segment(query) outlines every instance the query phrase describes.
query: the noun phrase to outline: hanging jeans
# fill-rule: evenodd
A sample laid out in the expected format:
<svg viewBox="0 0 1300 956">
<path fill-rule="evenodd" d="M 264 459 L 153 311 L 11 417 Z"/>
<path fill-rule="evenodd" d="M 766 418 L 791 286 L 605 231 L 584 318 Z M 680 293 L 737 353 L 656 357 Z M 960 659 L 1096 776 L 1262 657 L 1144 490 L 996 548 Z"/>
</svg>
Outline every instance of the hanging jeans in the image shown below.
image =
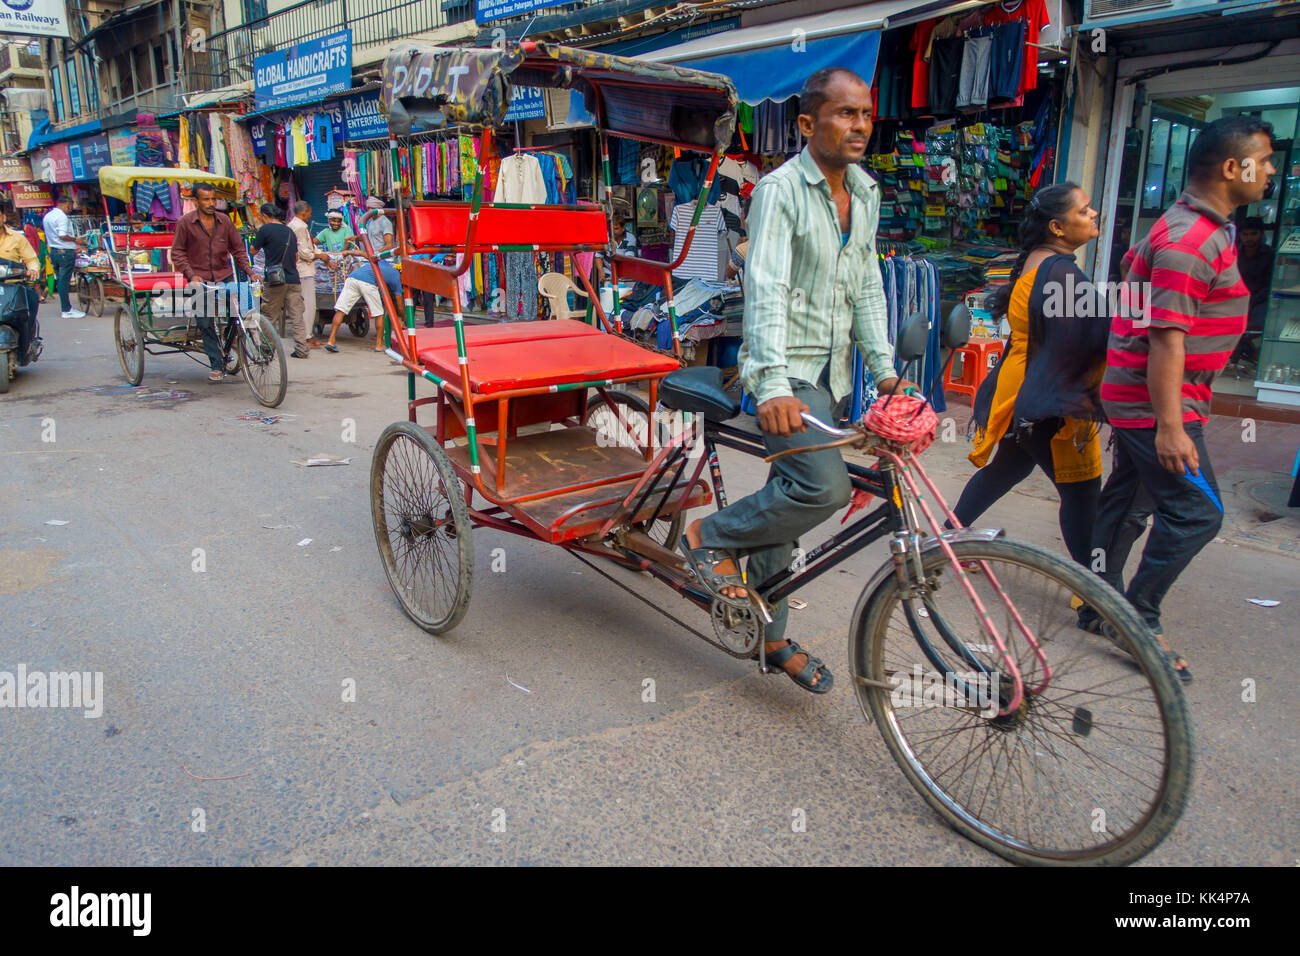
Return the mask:
<svg viewBox="0 0 1300 956">
<path fill-rule="evenodd" d="M 172 208 L 171 199 L 171 192 L 169 184 L 161 180 L 152 180 L 135 183 L 133 200 L 136 209 L 142 211 L 149 211 L 155 198 L 165 209 L 170 212 Z"/>
</svg>

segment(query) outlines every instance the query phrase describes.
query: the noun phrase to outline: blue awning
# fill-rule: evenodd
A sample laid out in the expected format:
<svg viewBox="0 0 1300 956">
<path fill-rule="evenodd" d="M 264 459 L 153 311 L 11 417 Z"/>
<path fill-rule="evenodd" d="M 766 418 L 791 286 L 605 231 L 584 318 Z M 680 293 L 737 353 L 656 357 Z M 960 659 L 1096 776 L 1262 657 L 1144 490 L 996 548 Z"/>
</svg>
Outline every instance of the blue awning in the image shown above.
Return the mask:
<svg viewBox="0 0 1300 956">
<path fill-rule="evenodd" d="M 27 145 L 28 150 L 36 149 L 51 143 L 55 143 L 95 134 L 101 131 L 101 123 L 96 120 L 59 130 L 50 129 L 48 124 L 44 127 L 33 130 Z"/>
<path fill-rule="evenodd" d="M 641 55 L 645 58 L 723 74 L 732 80 L 742 101 L 754 105 L 768 99 L 782 101 L 797 94 L 809 75 L 824 67 L 843 67 L 853 70 L 869 83 L 873 82 L 882 31 L 890 15 L 918 6 L 915 0 L 897 0 L 720 33 Z"/>
<path fill-rule="evenodd" d="M 798 93 L 807 77 L 820 68 L 843 67 L 858 73 L 867 83 L 874 83 L 881 31 L 978 6 L 982 0 L 875 0 L 856 7 L 713 34 L 654 51 L 639 54 L 642 58 L 692 67 L 724 74 L 734 82 L 741 100 L 754 106 L 766 99 L 782 101 Z M 707 31 L 711 23 L 695 29 Z"/>
</svg>

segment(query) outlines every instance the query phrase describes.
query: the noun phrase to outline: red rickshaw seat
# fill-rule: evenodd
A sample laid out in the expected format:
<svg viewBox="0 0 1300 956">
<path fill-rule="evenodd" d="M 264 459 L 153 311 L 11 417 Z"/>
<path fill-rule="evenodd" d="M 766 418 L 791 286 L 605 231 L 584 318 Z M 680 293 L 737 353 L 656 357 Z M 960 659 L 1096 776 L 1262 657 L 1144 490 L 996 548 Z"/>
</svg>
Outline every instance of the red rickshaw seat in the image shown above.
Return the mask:
<svg viewBox="0 0 1300 956">
<path fill-rule="evenodd" d="M 485 395 L 510 390 L 626 378 L 658 378 L 680 367 L 677 359 L 651 351 L 626 340 L 572 320 L 547 320 L 465 328 L 470 386 L 476 394 Z M 417 331 L 416 348 L 419 359 L 431 373 L 455 383 L 461 381 L 453 328 Z"/>
</svg>

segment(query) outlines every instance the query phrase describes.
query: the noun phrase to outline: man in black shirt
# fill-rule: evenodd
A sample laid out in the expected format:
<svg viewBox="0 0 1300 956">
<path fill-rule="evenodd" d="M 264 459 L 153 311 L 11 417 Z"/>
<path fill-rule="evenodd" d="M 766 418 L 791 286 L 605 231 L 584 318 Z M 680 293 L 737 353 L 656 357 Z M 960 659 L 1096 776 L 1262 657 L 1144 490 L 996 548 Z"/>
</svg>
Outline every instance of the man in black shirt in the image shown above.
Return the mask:
<svg viewBox="0 0 1300 956">
<path fill-rule="evenodd" d="M 260 208 L 265 221 L 251 241 L 252 248 L 264 252 L 264 275 L 273 272 L 277 266 L 283 267 L 284 280 L 282 284 L 271 285 L 264 278 L 262 293 L 262 313 L 274 324 L 281 335 L 285 334 L 286 321 L 295 346 L 290 356 L 302 359 L 310 357 L 300 276 L 297 270 L 297 238 L 284 222 L 285 213 L 271 204 L 265 204 Z"/>
</svg>

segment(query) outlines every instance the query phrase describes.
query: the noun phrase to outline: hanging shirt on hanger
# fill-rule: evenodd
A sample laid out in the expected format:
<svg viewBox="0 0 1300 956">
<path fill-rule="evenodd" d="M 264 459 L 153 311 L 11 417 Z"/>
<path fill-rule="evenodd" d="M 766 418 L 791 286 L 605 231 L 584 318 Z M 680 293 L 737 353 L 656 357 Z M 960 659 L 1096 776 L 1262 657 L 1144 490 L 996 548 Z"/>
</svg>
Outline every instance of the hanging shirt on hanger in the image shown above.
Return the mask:
<svg viewBox="0 0 1300 956">
<path fill-rule="evenodd" d="M 316 151 L 319 160 L 331 160 L 336 158 L 333 140 L 333 123 L 331 118 L 327 115 L 320 117 L 316 125 Z"/>
<path fill-rule="evenodd" d="M 500 167 L 493 198 L 493 202 L 514 203 L 541 204 L 546 202 L 546 184 L 537 158 L 531 155 L 517 152 L 501 160 Z"/>
</svg>

